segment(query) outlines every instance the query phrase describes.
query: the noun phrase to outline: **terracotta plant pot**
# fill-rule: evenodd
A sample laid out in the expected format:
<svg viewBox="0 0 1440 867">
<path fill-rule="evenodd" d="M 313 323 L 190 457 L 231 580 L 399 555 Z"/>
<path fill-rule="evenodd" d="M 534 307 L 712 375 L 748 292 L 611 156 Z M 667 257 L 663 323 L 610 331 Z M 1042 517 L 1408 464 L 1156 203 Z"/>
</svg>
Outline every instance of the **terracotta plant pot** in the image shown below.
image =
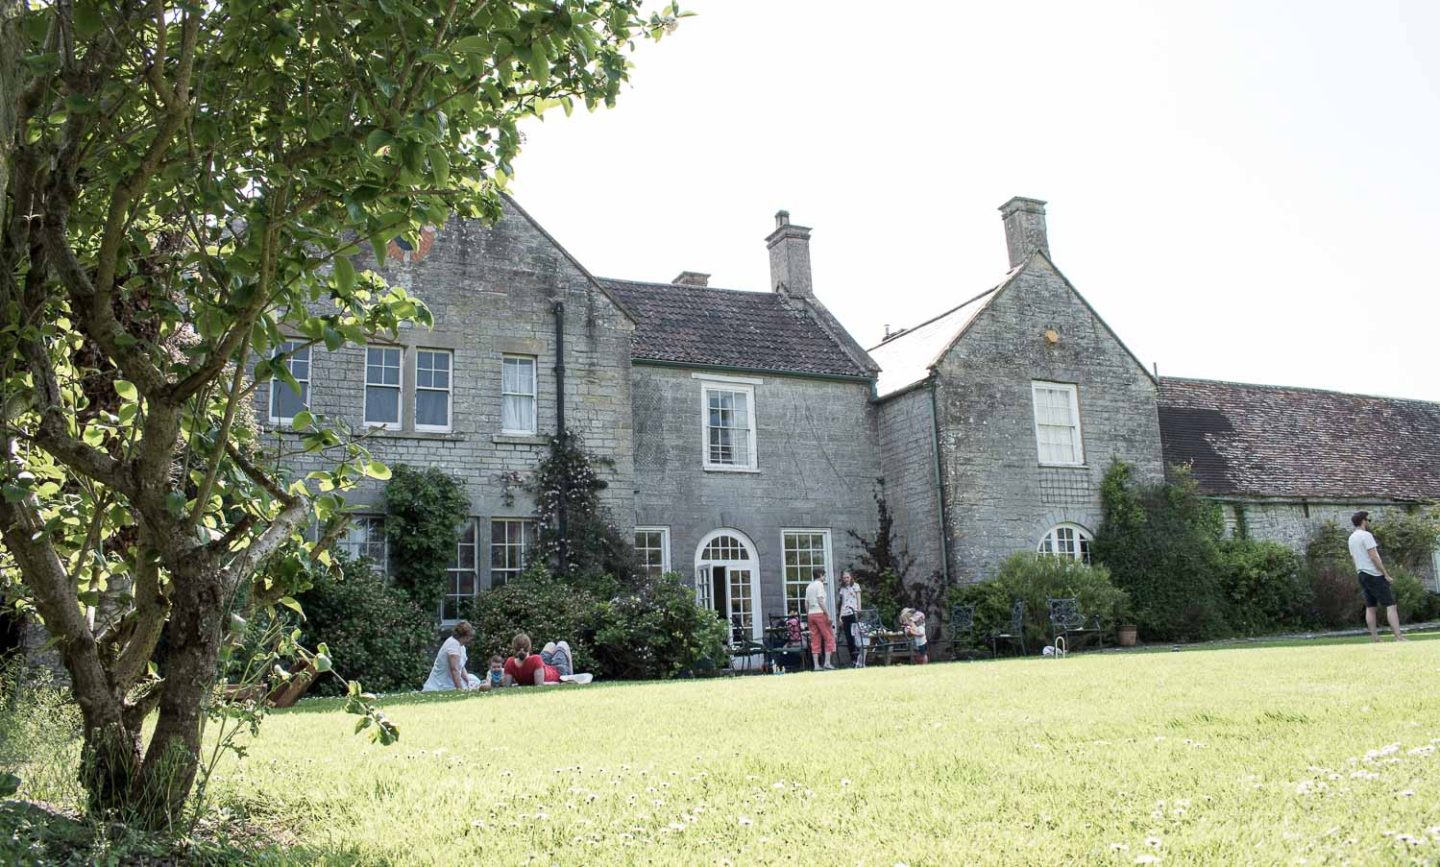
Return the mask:
<svg viewBox="0 0 1440 867">
<path fill-rule="evenodd" d="M 1136 645 L 1138 634 L 1138 629 L 1136 625 L 1130 624 L 1119 626 L 1117 632 L 1117 639 L 1119 646 L 1126 647 L 1132 647 Z"/>
</svg>

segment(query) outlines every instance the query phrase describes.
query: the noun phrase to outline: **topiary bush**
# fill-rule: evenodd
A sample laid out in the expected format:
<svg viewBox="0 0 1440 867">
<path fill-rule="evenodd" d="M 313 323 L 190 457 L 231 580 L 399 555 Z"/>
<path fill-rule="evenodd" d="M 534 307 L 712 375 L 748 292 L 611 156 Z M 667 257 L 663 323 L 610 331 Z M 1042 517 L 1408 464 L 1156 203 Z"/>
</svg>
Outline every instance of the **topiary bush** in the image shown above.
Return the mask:
<svg viewBox="0 0 1440 867">
<path fill-rule="evenodd" d="M 1282 629 L 1298 629 L 1308 625 L 1313 608 L 1314 587 L 1306 574 L 1301 557 L 1284 545 L 1274 542 L 1237 538 L 1222 542 L 1219 549 L 1220 587 L 1229 606 L 1228 621 L 1234 629 L 1244 634 L 1257 635 Z"/>
<path fill-rule="evenodd" d="M 336 670 L 349 680 L 358 680 L 368 692 L 417 691 L 426 680 L 439 639 L 433 611 L 419 607 L 405 590 L 377 575 L 367 562 L 335 556 L 335 567 L 315 573 L 313 586 L 299 597 L 306 619 L 301 629 L 303 644 L 313 647 L 323 642 L 327 645 Z M 313 688 L 316 694 L 339 694 L 344 687 L 337 678 L 320 678 Z"/>
<path fill-rule="evenodd" d="M 1221 586 L 1221 543 L 1225 529 L 1219 504 L 1203 497 L 1186 467 L 1172 468 L 1172 479 L 1157 485 L 1137 485 L 1132 480 L 1130 466 L 1116 459 L 1109 468 L 1101 485 L 1103 520 L 1092 546 L 1095 560 L 1109 568 L 1116 586 L 1128 591 L 1141 635 L 1150 640 L 1199 640 L 1222 637 L 1232 632 L 1226 617 L 1230 610 Z"/>
<path fill-rule="evenodd" d="M 645 576 L 615 596 L 598 604 L 594 649 L 600 666 L 608 676 L 625 679 L 646 679 L 669 678 L 685 673 L 710 673 L 726 664 L 727 630 L 725 624 L 714 611 L 696 604 L 694 586 L 687 585 L 679 574 L 671 572 L 660 576 Z"/>
<path fill-rule="evenodd" d="M 509 657 L 513 636 L 522 632 L 530 636 L 537 651 L 547 641 L 565 640 L 570 644 L 576 671 L 608 674 L 597 662 L 592 643 L 597 621 L 598 599 L 589 591 L 552 575 L 543 563 L 534 563 L 520 577 L 501 586 L 480 593 L 466 609 L 464 615 L 478 631 L 470 651 L 477 670 L 482 670 L 491 654 Z"/>
<path fill-rule="evenodd" d="M 1011 603 L 1018 598 L 1026 603 L 1025 639 L 1028 647 L 1036 651 L 1050 641 L 1048 599 L 1077 597 L 1082 614 L 1088 619 L 1098 616 L 1103 633 L 1110 633 L 1128 604 L 1127 593 L 1115 586 L 1108 570 L 1102 566 L 1088 566 L 1076 560 L 1022 551 L 1005 560 L 994 579 L 954 588 L 951 593 L 951 604 L 975 604 L 975 633 L 978 638 L 1009 628 Z"/>
</svg>

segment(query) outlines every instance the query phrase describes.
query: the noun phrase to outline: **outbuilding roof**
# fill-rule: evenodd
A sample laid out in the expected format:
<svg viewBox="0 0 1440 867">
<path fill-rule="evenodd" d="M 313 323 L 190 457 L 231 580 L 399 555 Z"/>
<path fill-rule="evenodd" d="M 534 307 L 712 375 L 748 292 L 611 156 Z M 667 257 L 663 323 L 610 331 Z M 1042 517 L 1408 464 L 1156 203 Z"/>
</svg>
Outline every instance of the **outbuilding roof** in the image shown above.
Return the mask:
<svg viewBox="0 0 1440 867">
<path fill-rule="evenodd" d="M 865 379 L 871 377 L 801 304 L 774 292 L 753 292 L 686 285 L 654 283 L 602 278 L 599 282 L 619 298 L 637 322 L 632 338 L 632 356 L 635 360 Z"/>
<path fill-rule="evenodd" d="M 1440 501 L 1440 404 L 1428 402 L 1289 387 L 1163 377 L 1160 382 L 1159 415 L 1164 457 L 1168 465 L 1189 464 L 1202 490 L 1209 495 L 1308 499 L 1336 498 L 1381 501 Z"/>
</svg>

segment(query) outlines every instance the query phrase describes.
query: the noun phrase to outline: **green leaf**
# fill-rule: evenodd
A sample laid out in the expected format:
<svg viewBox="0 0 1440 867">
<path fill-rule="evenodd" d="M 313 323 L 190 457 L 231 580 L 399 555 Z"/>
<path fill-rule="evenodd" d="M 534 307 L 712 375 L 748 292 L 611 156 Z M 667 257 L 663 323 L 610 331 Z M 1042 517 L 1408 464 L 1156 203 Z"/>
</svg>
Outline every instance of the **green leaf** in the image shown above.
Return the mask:
<svg viewBox="0 0 1440 867">
<path fill-rule="evenodd" d="M 299 614 L 304 615 L 304 612 L 301 603 L 297 600 L 290 596 L 286 596 L 279 599 L 279 604 L 294 611 Z"/>
<path fill-rule="evenodd" d="M 442 147 L 437 146 L 430 149 L 429 157 L 433 173 L 435 185 L 440 188 L 448 187 L 450 175 L 450 166 L 448 156 Z"/>
<path fill-rule="evenodd" d="M 312 426 L 314 422 L 313 414 L 308 410 L 301 410 L 295 415 L 291 421 L 291 425 L 292 429 L 303 430 Z"/>
<path fill-rule="evenodd" d="M 187 498 L 183 493 L 172 491 L 167 494 L 165 499 L 167 510 L 173 515 L 178 517 L 183 514 L 187 502 Z"/>
<path fill-rule="evenodd" d="M 133 383 L 122 379 L 118 379 L 114 381 L 114 388 L 116 392 L 123 400 L 134 401 L 138 399 L 138 391 Z"/>
<path fill-rule="evenodd" d="M 342 294 L 350 294 L 354 289 L 356 274 L 353 264 L 348 257 L 340 256 L 335 259 L 334 270 L 337 287 Z"/>
<path fill-rule="evenodd" d="M 364 469 L 365 475 L 371 478 L 379 480 L 387 480 L 391 478 L 391 471 L 389 467 L 381 461 L 373 459 L 365 463 Z"/>
</svg>

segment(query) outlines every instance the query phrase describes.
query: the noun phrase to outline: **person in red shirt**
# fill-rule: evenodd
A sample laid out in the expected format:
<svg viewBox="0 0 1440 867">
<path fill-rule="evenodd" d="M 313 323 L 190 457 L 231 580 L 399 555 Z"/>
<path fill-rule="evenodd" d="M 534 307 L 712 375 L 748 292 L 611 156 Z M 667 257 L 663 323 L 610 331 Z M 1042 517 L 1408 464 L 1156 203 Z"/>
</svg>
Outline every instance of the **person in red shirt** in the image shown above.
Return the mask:
<svg viewBox="0 0 1440 867">
<path fill-rule="evenodd" d="M 504 663 L 503 685 L 541 685 L 560 682 L 561 672 L 556 666 L 546 663 L 540 654 L 532 653 L 532 642 L 528 635 L 522 633 L 516 635 L 512 642 L 512 655 Z"/>
</svg>

